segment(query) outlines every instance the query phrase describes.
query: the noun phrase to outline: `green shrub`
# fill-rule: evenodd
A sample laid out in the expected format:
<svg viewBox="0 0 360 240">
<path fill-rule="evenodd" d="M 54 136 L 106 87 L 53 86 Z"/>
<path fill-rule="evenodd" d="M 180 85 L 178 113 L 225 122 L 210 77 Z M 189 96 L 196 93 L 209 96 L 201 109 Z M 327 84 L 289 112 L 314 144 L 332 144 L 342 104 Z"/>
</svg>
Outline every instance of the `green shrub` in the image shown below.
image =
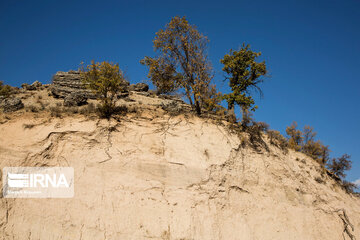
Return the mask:
<svg viewBox="0 0 360 240">
<path fill-rule="evenodd" d="M 2 80 L 1 82 L 0 80 L 0 96 L 7 98 L 8 97 L 12 94 L 12 90 L 11 86 L 7 85 L 4 85 Z"/>
<path fill-rule="evenodd" d="M 98 97 L 101 102 L 100 108 L 99 109 L 101 117 L 110 118 L 115 110 L 115 101 L 117 94 L 123 91 L 127 85 L 127 81 L 125 80 L 124 73 L 120 70 L 119 65 L 107 62 L 95 63 L 93 60 L 92 63 L 86 67 L 82 66 L 80 70 L 83 81 L 86 87 L 92 90 Z"/>
</svg>

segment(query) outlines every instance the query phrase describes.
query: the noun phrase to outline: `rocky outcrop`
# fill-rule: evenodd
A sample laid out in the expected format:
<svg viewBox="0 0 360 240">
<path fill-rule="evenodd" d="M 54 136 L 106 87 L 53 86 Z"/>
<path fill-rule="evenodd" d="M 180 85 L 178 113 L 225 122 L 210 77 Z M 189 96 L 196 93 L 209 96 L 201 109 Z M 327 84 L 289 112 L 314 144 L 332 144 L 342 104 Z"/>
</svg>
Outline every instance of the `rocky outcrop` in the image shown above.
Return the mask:
<svg viewBox="0 0 360 240">
<path fill-rule="evenodd" d="M 78 106 L 85 105 L 87 103 L 87 99 L 88 99 L 86 95 L 82 93 L 76 92 L 72 92 L 74 93 L 71 93 L 64 98 L 64 106 L 69 107 L 74 106 Z"/>
<path fill-rule="evenodd" d="M 66 72 L 58 71 L 53 77 L 52 81 L 52 85 L 50 89 L 53 96 L 57 98 L 64 98 L 72 93 L 75 93 L 80 94 L 86 97 L 86 98 L 95 99 L 96 95 L 94 94 L 89 90 L 85 88 L 81 80 L 80 72 L 78 71 L 72 71 Z"/>
<path fill-rule="evenodd" d="M 148 84 L 144 83 L 138 83 L 134 84 L 131 84 L 129 87 L 129 91 L 143 92 L 147 92 L 149 89 L 149 88 Z"/>
<path fill-rule="evenodd" d="M 34 88 L 38 89 L 42 87 L 42 83 L 36 80 L 36 81 L 31 84 L 31 86 L 36 87 Z"/>
<path fill-rule="evenodd" d="M 42 83 L 36 80 L 35 82 L 34 82 L 30 85 L 26 83 L 23 83 L 21 86 L 23 89 L 31 91 L 38 90 L 42 88 Z"/>
<path fill-rule="evenodd" d="M 36 87 L 32 85 L 26 84 L 28 83 L 24 83 L 20 86 L 24 89 L 27 90 L 32 91 L 36 90 Z"/>
<path fill-rule="evenodd" d="M 1 100 L 0 106 L 2 107 L 4 112 L 13 112 L 21 109 L 24 108 L 24 104 L 22 103 L 21 99 L 17 98 L 6 98 L 8 99 Z"/>
<path fill-rule="evenodd" d="M 53 96 L 57 98 L 64 98 L 69 95 L 73 93 L 77 93 L 77 95 L 81 95 L 88 99 L 95 99 L 98 97 L 90 90 L 85 88 L 82 82 L 81 76 L 79 71 L 75 71 L 71 70 L 72 71 L 66 72 L 58 71 L 53 77 L 52 81 L 52 85 L 50 89 Z M 124 84 L 122 86 L 122 93 L 128 92 L 129 85 L 129 81 L 124 81 Z M 139 86 L 135 89 L 146 88 L 143 86 Z M 147 87 L 148 90 L 148 85 Z"/>
</svg>

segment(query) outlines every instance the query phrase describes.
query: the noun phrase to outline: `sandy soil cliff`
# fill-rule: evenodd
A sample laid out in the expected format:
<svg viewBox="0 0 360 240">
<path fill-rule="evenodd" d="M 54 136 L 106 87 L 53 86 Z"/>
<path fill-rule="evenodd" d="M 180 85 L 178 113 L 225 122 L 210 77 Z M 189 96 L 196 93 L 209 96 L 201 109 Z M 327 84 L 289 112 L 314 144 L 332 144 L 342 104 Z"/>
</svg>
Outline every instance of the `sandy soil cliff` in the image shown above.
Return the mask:
<svg viewBox="0 0 360 240">
<path fill-rule="evenodd" d="M 360 240 L 360 200 L 348 194 L 323 172 L 318 164 L 303 154 L 291 151 L 285 154 L 279 149 L 269 144 L 270 151 L 255 152 L 251 147 L 242 147 L 238 136 L 228 132 L 227 128 L 210 120 L 182 116 L 172 117 L 167 116 L 125 117 L 119 121 L 91 119 L 80 116 L 57 118 L 35 117 L 25 115 L 14 117 L 0 125 L 0 167 L 21 166 L 72 166 L 75 171 L 75 196 L 71 199 L 0 199 L 0 239 L 65 239 L 187 239 L 222 240 L 243 239 L 335 239 L 351 239 L 344 232 L 344 223 L 338 210 L 345 209 L 350 221 L 354 226 L 354 235 Z M 25 124 L 32 124 L 32 127 L 24 128 Z"/>
</svg>

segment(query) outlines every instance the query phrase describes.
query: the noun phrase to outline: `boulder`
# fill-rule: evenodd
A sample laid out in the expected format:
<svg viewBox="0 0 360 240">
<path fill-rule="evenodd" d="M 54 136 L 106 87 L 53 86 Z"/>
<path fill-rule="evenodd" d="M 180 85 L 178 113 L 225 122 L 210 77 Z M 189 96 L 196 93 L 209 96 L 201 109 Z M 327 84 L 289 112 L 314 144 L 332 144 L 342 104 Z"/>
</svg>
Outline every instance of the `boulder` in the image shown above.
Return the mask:
<svg viewBox="0 0 360 240">
<path fill-rule="evenodd" d="M 139 83 L 135 84 L 131 84 L 129 87 L 129 91 L 143 92 L 147 92 L 149 89 L 149 88 L 148 84 L 144 83 Z"/>
<path fill-rule="evenodd" d="M 68 72 L 64 72 L 60 71 L 55 74 L 52 79 L 52 84 L 50 88 L 50 91 L 52 95 L 56 98 L 64 98 L 69 95 L 73 93 L 77 93 L 81 94 L 87 98 L 96 99 L 96 95 L 92 93 L 92 91 L 88 89 L 86 89 L 82 82 L 81 76 L 79 71 L 74 71 L 72 70 Z"/>
<path fill-rule="evenodd" d="M 68 95 L 64 98 L 64 106 L 68 107 L 75 106 L 80 106 L 86 104 L 87 104 L 87 97 L 84 93 L 76 92 L 75 92 Z"/>
<path fill-rule="evenodd" d="M 170 102 L 165 102 L 161 103 L 161 108 L 167 112 L 172 115 L 179 115 L 183 110 L 182 105 L 177 101 L 168 101 Z"/>
<path fill-rule="evenodd" d="M 31 86 L 35 87 L 37 89 L 41 88 L 42 84 L 42 83 L 36 80 L 36 81 L 31 84 Z"/>
<path fill-rule="evenodd" d="M 36 87 L 32 85 L 26 84 L 28 83 L 23 83 L 21 86 L 23 89 L 32 91 L 37 89 L 36 88 Z"/>
<path fill-rule="evenodd" d="M 18 110 L 24 108 L 24 104 L 22 103 L 21 99 L 17 98 L 8 98 L 1 101 L 1 107 L 2 107 L 4 112 L 13 112 Z"/>
</svg>

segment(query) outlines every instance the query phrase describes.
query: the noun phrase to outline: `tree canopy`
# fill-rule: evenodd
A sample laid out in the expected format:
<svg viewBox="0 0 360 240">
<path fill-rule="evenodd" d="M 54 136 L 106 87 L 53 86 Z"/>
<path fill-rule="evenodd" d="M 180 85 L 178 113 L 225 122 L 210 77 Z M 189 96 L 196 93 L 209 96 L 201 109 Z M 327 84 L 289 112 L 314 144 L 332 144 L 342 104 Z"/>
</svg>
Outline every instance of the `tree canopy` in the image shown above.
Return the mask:
<svg viewBox="0 0 360 240">
<path fill-rule="evenodd" d="M 173 17 L 169 23 L 162 29 L 157 32 L 154 41 L 154 48 L 158 55 L 154 58 L 147 56 L 140 62 L 149 67 L 149 77 L 160 93 L 167 93 L 180 89 L 184 90 L 189 103 L 193 106 L 199 115 L 203 107 L 213 107 L 214 104 L 208 104 L 208 97 L 217 96 L 213 92 L 216 88 L 211 87 L 210 83 L 213 77 L 213 70 L 207 55 L 207 49 L 208 39 L 198 31 L 196 27 L 190 24 L 185 17 Z"/>
<path fill-rule="evenodd" d="M 234 104 L 238 104 L 242 109 L 249 109 L 254 111 L 257 107 L 251 93 L 252 90 L 257 90 L 262 96 L 262 92 L 259 84 L 263 82 L 263 77 L 267 72 L 265 61 L 261 62 L 257 62 L 256 59 L 262 54 L 259 52 L 255 52 L 250 49 L 250 45 L 243 44 L 241 49 L 237 51 L 230 50 L 230 53 L 225 55 L 223 59 L 219 61 L 224 65 L 223 70 L 227 75 L 226 77 L 229 81 L 229 85 L 232 92 L 224 95 L 224 99 L 228 102 L 228 108 L 231 109 L 234 107 Z"/>
<path fill-rule="evenodd" d="M 122 70 L 120 70 L 119 65 L 109 62 L 98 62 L 92 61 L 90 65 L 86 66 L 82 65 L 80 71 L 81 69 L 81 75 L 83 79 L 83 82 L 87 88 L 91 89 L 99 98 L 102 104 L 102 113 L 105 117 L 109 117 L 114 110 L 115 106 L 115 97 L 118 92 L 122 91 L 123 87 L 127 84 Z"/>
</svg>

